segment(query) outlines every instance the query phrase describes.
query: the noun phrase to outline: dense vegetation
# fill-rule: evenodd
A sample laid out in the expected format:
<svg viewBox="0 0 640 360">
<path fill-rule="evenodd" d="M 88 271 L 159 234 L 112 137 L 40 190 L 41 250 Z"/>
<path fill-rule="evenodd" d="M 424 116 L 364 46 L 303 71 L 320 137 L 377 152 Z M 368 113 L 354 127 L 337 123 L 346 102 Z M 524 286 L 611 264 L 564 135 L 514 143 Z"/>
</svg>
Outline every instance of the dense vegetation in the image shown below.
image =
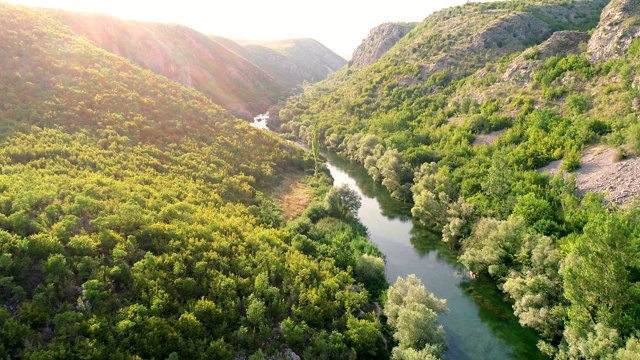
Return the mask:
<svg viewBox="0 0 640 360">
<path fill-rule="evenodd" d="M 637 358 L 639 350 L 637 333 L 640 329 L 639 255 L 640 235 L 640 209 L 633 201 L 624 208 L 606 202 L 601 195 L 578 193 L 573 177 L 551 176 L 536 170 L 554 160 L 564 159 L 563 168 L 570 171 L 580 166 L 581 152 L 597 143 L 619 149 L 620 158 L 640 154 L 638 131 L 638 39 L 633 42 L 624 56 L 599 63 L 589 62 L 585 43 L 575 43 L 571 49 L 555 46 L 550 34 L 560 30 L 593 30 L 607 1 L 513 1 L 467 5 L 442 11 L 427 18 L 377 62 L 362 69 L 345 69 L 288 102 L 280 112 L 276 128 L 310 142 L 314 137 L 326 148 L 360 163 L 397 198 L 413 202 L 413 215 L 426 225 L 441 232 L 444 241 L 460 253 L 460 261 L 478 276 L 491 277 L 513 301 L 514 311 L 523 325 L 536 329 L 541 335 L 540 350 L 558 358 Z M 529 43 L 505 36 L 501 29 L 515 29 L 526 20 L 530 24 L 546 23 L 550 31 L 543 40 Z M 493 144 L 474 143 L 476 137 L 499 130 L 503 131 Z M 481 47 L 476 39 L 486 40 Z"/>
<path fill-rule="evenodd" d="M 0 358 L 61 359 L 86 358 L 184 358 L 231 359 L 241 355 L 255 360 L 292 351 L 311 359 L 382 358 L 389 357 L 382 335 L 383 327 L 374 303 L 387 287 L 379 251 L 366 239 L 366 231 L 353 220 L 352 212 L 359 202 L 352 195 L 328 190 L 326 175 L 317 172 L 316 200 L 303 216 L 287 224 L 269 193 L 287 173 L 314 173 L 314 162 L 304 158 L 301 151 L 274 136 L 258 131 L 233 118 L 203 95 L 96 47 L 46 12 L 0 3 L 0 225 Z"/>
</svg>

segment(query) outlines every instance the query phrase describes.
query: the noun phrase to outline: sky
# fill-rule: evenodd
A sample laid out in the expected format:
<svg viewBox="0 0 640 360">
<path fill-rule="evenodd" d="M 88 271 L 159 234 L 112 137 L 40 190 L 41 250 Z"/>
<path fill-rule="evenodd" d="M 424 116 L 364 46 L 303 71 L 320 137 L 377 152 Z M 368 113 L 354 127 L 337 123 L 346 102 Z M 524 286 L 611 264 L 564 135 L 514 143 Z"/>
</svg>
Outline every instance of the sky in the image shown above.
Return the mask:
<svg viewBox="0 0 640 360">
<path fill-rule="evenodd" d="M 176 1 L 142 0 L 4 0 L 12 3 L 77 11 L 107 13 L 122 19 L 182 24 L 208 35 L 216 35 L 236 39 L 259 40 L 278 40 L 298 38 L 314 38 L 343 57 L 349 57 L 373 27 L 386 22 L 416 22 L 422 20 L 434 11 L 447 7 L 463 4 L 468 0 L 313 0 L 228 0 L 218 1 L 184 0 Z"/>
</svg>

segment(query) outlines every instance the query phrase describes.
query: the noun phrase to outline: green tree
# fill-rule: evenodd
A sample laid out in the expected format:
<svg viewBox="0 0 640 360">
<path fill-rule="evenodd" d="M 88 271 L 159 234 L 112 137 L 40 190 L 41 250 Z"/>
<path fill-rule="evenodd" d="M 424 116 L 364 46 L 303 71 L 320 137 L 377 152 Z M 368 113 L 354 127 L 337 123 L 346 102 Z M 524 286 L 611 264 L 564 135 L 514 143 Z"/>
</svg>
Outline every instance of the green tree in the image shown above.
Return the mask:
<svg viewBox="0 0 640 360">
<path fill-rule="evenodd" d="M 20 351 L 25 345 L 24 340 L 30 336 L 31 330 L 28 326 L 13 318 L 9 312 L 4 307 L 0 307 L 0 335 L 0 356 L 7 358 L 18 357 Z"/>
<path fill-rule="evenodd" d="M 483 184 L 483 190 L 489 195 L 497 200 L 504 200 L 506 196 L 510 191 L 513 178 L 513 170 L 509 163 L 506 151 L 500 151 L 493 154 L 491 161 L 491 166 L 489 169 L 486 180 Z"/>
<path fill-rule="evenodd" d="M 99 311 L 104 310 L 103 305 L 110 295 L 105 286 L 103 282 L 93 279 L 86 282 L 82 285 L 82 305 L 90 308 L 94 308 Z"/>
<path fill-rule="evenodd" d="M 562 274 L 566 297 L 570 303 L 568 310 L 568 330 L 575 340 L 575 344 L 570 341 L 569 346 L 570 351 L 593 331 L 594 324 L 600 324 L 606 328 L 615 330 L 622 336 L 627 336 L 637 329 L 640 316 L 640 293 L 637 278 L 637 250 L 629 224 L 617 216 L 601 213 L 593 216 L 584 228 L 582 236 L 577 237 L 564 263 Z"/>
<path fill-rule="evenodd" d="M 410 303 L 405 306 L 399 311 L 396 325 L 396 331 L 393 337 L 404 347 L 409 347 L 415 349 L 422 349 L 429 344 L 444 344 L 445 336 L 443 327 L 437 323 L 437 313 L 423 304 L 419 303 Z"/>
<path fill-rule="evenodd" d="M 385 263 L 383 259 L 379 257 L 367 254 L 363 254 L 357 261 L 354 270 L 355 277 L 358 281 L 362 282 L 371 293 L 373 298 L 377 298 L 388 285 L 385 273 Z"/>
<path fill-rule="evenodd" d="M 552 341 L 561 336 L 566 314 L 562 283 L 562 279 L 559 272 L 560 268 L 560 262 L 562 258 L 552 239 L 545 236 L 528 236 L 525 240 L 523 245 L 517 256 L 519 262 L 523 264 L 521 271 L 512 270 L 504 284 L 503 289 L 514 301 L 513 307 L 514 313 L 519 319 L 521 325 L 531 327 L 540 333 L 545 340 Z"/>
<path fill-rule="evenodd" d="M 330 335 L 323 329 L 318 335 L 314 336 L 312 345 L 306 348 L 304 352 L 304 357 L 311 359 L 348 359 L 353 358 L 357 355 L 346 346 L 344 336 L 340 333 L 334 330 Z"/>
<path fill-rule="evenodd" d="M 448 223 L 443 227 L 442 234 L 442 240 L 449 245 L 450 248 L 454 249 L 458 247 L 460 239 L 466 237 L 470 234 L 474 220 L 474 216 L 475 210 L 473 205 L 468 203 L 461 198 L 459 198 L 456 202 L 451 204 L 447 212 Z"/>
<path fill-rule="evenodd" d="M 622 347 L 623 341 L 617 330 L 608 327 L 600 323 L 591 326 L 587 332 L 580 331 L 570 326 L 564 331 L 564 342 L 560 345 L 558 353 L 556 357 L 560 359 L 614 359 L 614 355 L 618 349 Z"/>
<path fill-rule="evenodd" d="M 344 184 L 338 187 L 334 187 L 330 189 L 325 198 L 324 205 L 325 210 L 329 213 L 330 216 L 343 219 L 348 219 L 356 217 L 358 211 L 361 205 L 361 200 L 359 195 L 346 184 Z"/>
<path fill-rule="evenodd" d="M 409 193 L 409 189 L 408 185 L 404 183 L 409 172 L 405 167 L 402 155 L 395 149 L 387 149 L 383 155 L 376 161 L 376 168 L 379 169 L 380 176 L 382 180 L 382 184 L 390 191 L 393 197 L 400 199 L 405 199 Z"/>
<path fill-rule="evenodd" d="M 431 345 L 427 345 L 423 350 L 417 350 L 412 348 L 394 347 L 392 353 L 392 360 L 436 360 L 442 358 L 441 353 L 442 351 L 437 346 Z"/>
<path fill-rule="evenodd" d="M 312 152 L 314 160 L 314 176 L 317 182 L 318 175 L 318 172 L 320 164 L 320 145 L 319 136 L 320 138 L 319 132 L 316 125 L 313 127 L 312 140 Z"/>
<path fill-rule="evenodd" d="M 306 346 L 306 340 L 309 338 L 310 330 L 308 326 L 304 321 L 297 323 L 289 317 L 282 321 L 281 325 L 283 330 L 283 334 L 284 338 L 288 345 L 289 345 L 295 349 L 304 349 Z"/>
<path fill-rule="evenodd" d="M 562 169 L 568 171 L 573 171 L 579 168 L 580 166 L 581 152 L 577 147 L 573 147 L 568 150 L 564 157 L 562 164 Z"/>
<path fill-rule="evenodd" d="M 508 274 L 509 270 L 515 261 L 514 257 L 520 249 L 524 237 L 526 233 L 526 227 L 524 221 L 518 217 L 512 217 L 507 220 L 502 221 L 490 218 L 482 218 L 476 224 L 470 238 L 465 239 L 462 243 L 463 252 L 459 259 L 468 269 L 477 274 L 485 272 L 499 279 L 504 279 Z"/>
<path fill-rule="evenodd" d="M 247 319 L 249 323 L 255 326 L 263 323 L 266 309 L 264 302 L 258 299 L 252 298 L 249 303 L 249 305 L 247 308 Z"/>
<path fill-rule="evenodd" d="M 628 339 L 624 348 L 619 349 L 616 353 L 616 358 L 622 360 L 631 360 L 636 359 L 640 357 L 640 341 L 634 336 Z"/>
<path fill-rule="evenodd" d="M 394 338 L 399 342 L 398 346 L 401 350 L 394 350 L 394 354 L 414 353 L 403 349 L 412 349 L 419 352 L 423 350 L 438 357 L 442 356 L 445 348 L 443 327 L 437 324 L 437 314 L 447 312 L 446 301 L 438 299 L 428 291 L 417 276 L 413 274 L 404 279 L 399 276 L 395 284 L 388 289 L 387 296 L 387 302 L 383 312 L 387 316 L 388 324 L 395 329 Z"/>
<path fill-rule="evenodd" d="M 566 105 L 572 114 L 577 116 L 582 114 L 588 109 L 589 105 L 589 99 L 584 95 L 572 94 L 566 97 Z"/>
<path fill-rule="evenodd" d="M 424 164 L 420 167 L 419 171 L 415 173 L 414 184 L 411 189 L 413 194 L 414 204 L 412 211 L 413 216 L 426 226 L 440 228 L 447 223 L 447 210 L 451 202 L 455 200 L 454 190 L 450 182 L 447 168 L 439 168 L 436 163 Z"/>
<path fill-rule="evenodd" d="M 553 210 L 548 202 L 544 199 L 537 197 L 534 193 L 530 193 L 518 197 L 516 204 L 513 210 L 513 214 L 522 218 L 527 226 L 532 226 L 537 222 L 543 220 L 551 220 L 553 217 Z"/>
<path fill-rule="evenodd" d="M 347 328 L 346 337 L 350 345 L 355 349 L 356 353 L 359 358 L 377 358 L 381 355 L 384 346 L 382 342 L 381 326 L 377 321 L 373 321 L 369 319 L 359 319 L 352 316 L 347 319 Z"/>
</svg>

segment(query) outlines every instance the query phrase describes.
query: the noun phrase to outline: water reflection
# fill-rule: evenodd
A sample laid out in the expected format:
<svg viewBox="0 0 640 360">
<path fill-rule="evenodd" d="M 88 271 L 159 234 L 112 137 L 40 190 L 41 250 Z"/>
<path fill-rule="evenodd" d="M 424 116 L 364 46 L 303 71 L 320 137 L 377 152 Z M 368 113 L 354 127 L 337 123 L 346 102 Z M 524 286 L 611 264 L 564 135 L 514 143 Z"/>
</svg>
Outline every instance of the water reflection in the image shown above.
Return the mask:
<svg viewBox="0 0 640 360">
<path fill-rule="evenodd" d="M 456 254 L 448 249 L 446 244 L 441 239 L 441 235 L 423 227 L 414 221 L 413 223 L 413 227 L 410 232 L 410 241 L 416 251 L 422 254 L 427 254 L 431 252 L 436 252 L 436 256 L 440 259 L 446 260 L 453 264 L 457 263 Z"/>
<path fill-rule="evenodd" d="M 400 202 L 392 198 L 389 193 L 381 184 L 373 181 L 364 167 L 360 166 L 349 161 L 334 154 L 329 153 L 324 155 L 330 163 L 349 176 L 355 182 L 355 186 L 360 190 L 361 194 L 370 199 L 375 199 L 378 204 L 383 216 L 390 219 L 398 219 L 402 221 L 411 221 L 410 213 L 411 205 L 406 203 Z M 335 183 L 339 183 L 337 179 Z M 332 173 L 332 176 L 337 176 Z"/>
</svg>

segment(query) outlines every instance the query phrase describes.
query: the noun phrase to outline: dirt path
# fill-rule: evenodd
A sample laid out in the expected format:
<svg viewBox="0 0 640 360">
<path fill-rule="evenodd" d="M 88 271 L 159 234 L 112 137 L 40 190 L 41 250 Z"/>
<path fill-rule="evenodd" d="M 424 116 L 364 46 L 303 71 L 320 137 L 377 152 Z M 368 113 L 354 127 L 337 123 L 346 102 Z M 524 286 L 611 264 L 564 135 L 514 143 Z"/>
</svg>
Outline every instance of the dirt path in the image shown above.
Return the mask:
<svg viewBox="0 0 640 360">
<path fill-rule="evenodd" d="M 627 159 L 620 161 L 616 161 L 618 150 L 600 146 L 587 150 L 581 160 L 581 167 L 574 172 L 576 176 L 576 183 L 579 189 L 583 192 L 591 191 L 598 193 L 604 193 L 606 199 L 619 205 L 623 205 L 634 197 L 640 194 L 640 157 Z M 560 169 L 561 161 L 555 161 L 538 171 L 548 171 L 553 177 Z"/>
</svg>

